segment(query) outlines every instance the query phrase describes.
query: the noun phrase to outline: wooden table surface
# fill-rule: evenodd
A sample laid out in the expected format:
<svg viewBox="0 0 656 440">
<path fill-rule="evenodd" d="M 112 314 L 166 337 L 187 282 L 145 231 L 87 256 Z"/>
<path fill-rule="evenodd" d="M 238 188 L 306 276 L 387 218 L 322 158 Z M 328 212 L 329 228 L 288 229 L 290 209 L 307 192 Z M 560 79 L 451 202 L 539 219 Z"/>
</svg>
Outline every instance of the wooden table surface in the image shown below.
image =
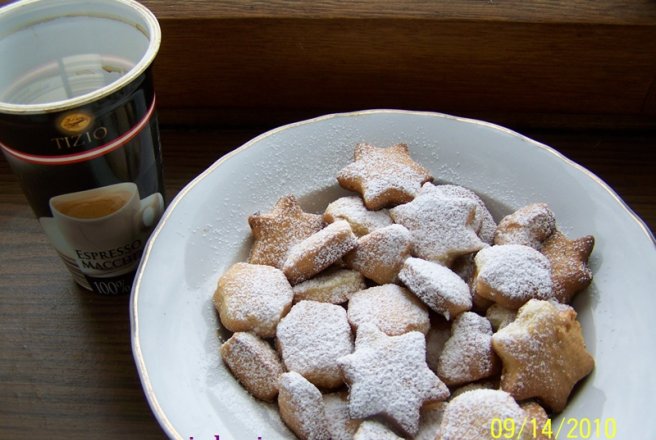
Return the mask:
<svg viewBox="0 0 656 440">
<path fill-rule="evenodd" d="M 52 438 L 57 439 L 106 439 L 129 438 L 156 439 L 165 437 L 145 401 L 133 359 L 130 341 L 129 296 L 100 297 L 78 288 L 47 241 L 23 196 L 16 180 L 3 158 L 0 162 L 0 439 Z M 654 231 L 656 226 L 656 131 L 550 131 L 523 131 L 529 136 L 551 145 L 594 172 L 612 186 Z M 259 133 L 258 129 L 192 131 L 164 129 L 162 135 L 166 183 L 169 200 L 188 181 L 222 155 Z"/>
</svg>

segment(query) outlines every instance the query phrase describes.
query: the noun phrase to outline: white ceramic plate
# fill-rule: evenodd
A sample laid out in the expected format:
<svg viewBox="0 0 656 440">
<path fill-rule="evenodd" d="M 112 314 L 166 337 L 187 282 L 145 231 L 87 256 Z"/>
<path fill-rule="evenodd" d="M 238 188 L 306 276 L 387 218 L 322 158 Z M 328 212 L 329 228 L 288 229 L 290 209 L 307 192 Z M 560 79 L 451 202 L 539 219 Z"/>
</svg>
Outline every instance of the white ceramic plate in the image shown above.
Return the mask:
<svg viewBox="0 0 656 440">
<path fill-rule="evenodd" d="M 589 350 L 596 359 L 596 369 L 575 394 L 564 413 L 553 422 L 555 427 L 563 420 L 562 440 L 578 422 L 583 429 L 587 419 L 595 426 L 616 427 L 615 439 L 640 439 L 656 433 L 656 417 L 645 417 L 654 402 L 656 349 L 656 296 L 653 285 L 656 251 L 655 241 L 644 225 L 606 184 L 589 172 L 546 146 L 492 124 L 432 113 L 378 110 L 326 116 L 282 127 L 263 134 L 224 157 L 190 183 L 171 204 L 149 242 L 133 289 L 131 308 L 133 352 L 146 395 L 154 413 L 169 437 L 181 439 L 208 439 L 271 440 L 291 437 L 273 409 L 251 398 L 224 368 L 218 353 L 221 331 L 211 300 L 218 277 L 233 263 L 245 259 L 250 243 L 247 216 L 259 210 L 268 212 L 279 197 L 291 193 L 297 195 L 306 211 L 321 212 L 329 202 L 345 192 L 336 185 L 335 173 L 352 160 L 354 144 L 365 141 L 381 146 L 407 142 L 414 159 L 431 169 L 439 182 L 454 182 L 474 190 L 485 199 L 496 219 L 528 203 L 542 201 L 550 204 L 562 229 L 572 236 L 593 234 L 597 242 L 590 262 L 596 276 L 590 288 L 575 300 Z"/>
</svg>

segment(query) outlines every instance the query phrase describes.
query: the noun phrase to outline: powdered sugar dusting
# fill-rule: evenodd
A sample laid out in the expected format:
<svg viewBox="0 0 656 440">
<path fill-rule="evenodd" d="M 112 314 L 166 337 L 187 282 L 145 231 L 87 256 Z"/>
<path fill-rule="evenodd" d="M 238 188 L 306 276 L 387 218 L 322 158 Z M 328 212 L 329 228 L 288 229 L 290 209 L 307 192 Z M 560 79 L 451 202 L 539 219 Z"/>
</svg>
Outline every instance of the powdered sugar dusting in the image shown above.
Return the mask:
<svg viewBox="0 0 656 440">
<path fill-rule="evenodd" d="M 468 286 L 459 276 L 449 269 L 439 264 L 416 258 L 409 258 L 404 262 L 403 267 L 399 273 L 399 279 L 417 296 L 434 311 L 441 314 L 448 320 L 452 316 L 472 308 L 471 294 Z"/>
<path fill-rule="evenodd" d="M 353 268 L 359 271 L 366 277 L 380 284 L 391 283 L 397 281 L 397 275 L 405 259 L 410 256 L 412 245 L 411 233 L 401 225 L 394 224 L 376 230 L 358 239 L 357 247 L 347 255 L 346 262 Z"/>
<path fill-rule="evenodd" d="M 282 353 L 283 361 L 288 370 L 298 372 L 315 385 L 330 388 L 339 386 L 343 383 L 336 359 L 353 351 L 353 337 L 346 315 L 346 311 L 340 306 L 312 301 L 302 301 L 293 306 L 291 310 L 278 326 L 277 331 L 278 342 Z"/>
<path fill-rule="evenodd" d="M 553 297 L 550 263 L 544 255 L 529 246 L 510 244 L 493 246 L 482 250 L 476 255 L 475 260 L 478 275 L 475 281 L 476 293 L 485 298 L 489 299 L 509 308 L 518 308 L 531 298 L 547 300 Z"/>
<path fill-rule="evenodd" d="M 274 335 L 277 323 L 288 309 L 293 298 L 293 293 L 290 285 L 282 272 L 278 269 L 268 266 L 245 263 L 236 263 L 220 278 L 217 290 L 214 296 L 214 303 L 219 313 L 222 324 L 231 331 L 252 331 L 263 337 L 270 337 Z"/>
<path fill-rule="evenodd" d="M 411 233 L 413 239 L 415 256 L 428 260 L 447 264 L 455 257 L 477 251 L 486 246 L 478 237 L 472 225 L 477 204 L 470 200 L 458 198 L 446 198 L 427 192 L 420 194 L 411 202 L 389 210 L 394 222 L 404 225 Z"/>
<path fill-rule="evenodd" d="M 499 369 L 499 361 L 492 349 L 492 328 L 488 320 L 472 312 L 465 312 L 457 317 L 453 324 L 450 337 L 445 344 L 438 363 L 438 376 L 448 385 L 457 385 L 478 380 L 495 374 Z"/>
<path fill-rule="evenodd" d="M 466 392 L 450 401 L 445 410 L 441 427 L 442 435 L 441 440 L 478 440 L 490 438 L 492 420 L 513 420 L 516 427 L 521 427 L 525 417 L 525 413 L 508 393 L 498 390 L 479 389 Z"/>
<path fill-rule="evenodd" d="M 428 311 L 425 306 L 410 292 L 405 288 L 392 284 L 376 286 L 354 293 L 348 305 L 348 320 L 356 329 L 366 323 L 370 323 L 389 335 L 397 335 L 412 331 L 417 331 L 426 334 L 430 326 Z"/>
<path fill-rule="evenodd" d="M 371 211 L 366 208 L 361 198 L 357 196 L 351 196 L 347 197 L 342 197 L 329 204 L 326 209 L 324 215 L 324 220 L 331 223 L 340 219 L 348 221 L 356 235 L 361 236 L 365 235 L 375 230 L 392 224 L 392 221 L 387 210 Z"/>
<path fill-rule="evenodd" d="M 295 372 L 289 372 L 281 375 L 279 381 L 279 388 L 280 392 L 278 402 L 282 418 L 291 429 L 301 438 L 310 440 L 330 440 L 330 435 L 327 429 L 325 410 L 323 399 L 319 390 L 299 374 Z"/>
<path fill-rule="evenodd" d="M 370 323 L 359 327 L 355 352 L 340 359 L 339 363 L 345 378 L 350 385 L 349 410 L 352 418 L 360 418 L 378 415 L 386 416 L 404 432 L 413 436 L 419 428 L 420 408 L 425 401 L 445 400 L 449 393 L 446 387 L 425 364 L 425 342 L 424 335 L 418 332 L 411 332 L 398 336 L 387 336 Z"/>
</svg>

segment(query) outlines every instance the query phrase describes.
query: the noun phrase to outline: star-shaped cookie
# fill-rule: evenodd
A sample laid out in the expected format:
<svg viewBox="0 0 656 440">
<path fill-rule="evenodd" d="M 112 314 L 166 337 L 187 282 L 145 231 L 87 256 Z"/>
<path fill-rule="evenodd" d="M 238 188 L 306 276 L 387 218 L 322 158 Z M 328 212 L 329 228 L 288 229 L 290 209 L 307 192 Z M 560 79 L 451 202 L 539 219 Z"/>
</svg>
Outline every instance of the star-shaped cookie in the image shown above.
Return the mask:
<svg viewBox="0 0 656 440">
<path fill-rule="evenodd" d="M 562 411 L 575 384 L 590 373 L 595 365 L 591 355 L 587 352 L 580 325 L 576 318 L 576 313 L 572 307 L 557 302 L 532 299 L 519 309 L 517 317 L 514 322 L 508 325 L 493 335 L 492 342 L 493 348 L 502 361 L 501 389 L 510 393 L 519 401 L 531 398 L 538 398 L 554 412 Z"/>
<path fill-rule="evenodd" d="M 370 144 L 362 143 L 355 146 L 354 161 L 338 172 L 337 179 L 340 185 L 346 189 L 360 193 L 363 197 L 365 206 L 371 210 L 378 210 L 382 208 L 408 202 L 416 196 L 422 184 L 432 180 L 430 171 L 417 163 L 411 158 L 406 144 L 398 144 L 385 148 L 376 147 Z"/>
<path fill-rule="evenodd" d="M 592 272 L 586 264 L 594 246 L 594 237 L 589 235 L 577 239 L 571 240 L 559 231 L 555 231 L 547 240 L 543 242 L 541 251 L 551 263 L 553 292 L 557 300 L 563 303 L 569 303 L 575 294 L 589 285 L 592 280 Z"/>
<path fill-rule="evenodd" d="M 253 234 L 254 240 L 250 253 L 248 262 L 254 264 L 270 265 L 281 269 L 290 248 L 321 229 L 323 225 L 322 215 L 305 213 L 300 206 L 296 198 L 292 195 L 287 195 L 279 199 L 270 213 L 256 213 L 248 217 L 248 221 Z"/>
<path fill-rule="evenodd" d="M 449 395 L 448 389 L 428 367 L 426 363 L 426 348 L 425 337 L 422 333 L 413 331 L 397 336 L 388 336 L 371 323 L 365 323 L 358 328 L 354 353 L 337 359 L 346 381 L 350 385 L 349 404 L 349 411 L 351 418 L 362 418 L 379 415 L 384 416 L 406 435 L 414 436 L 419 428 L 420 409 L 424 402 L 445 400 Z"/>
<path fill-rule="evenodd" d="M 447 265 L 451 263 L 455 257 L 477 251 L 487 246 L 478 236 L 473 226 L 477 205 L 475 201 L 469 199 L 454 197 L 445 197 L 434 191 L 422 190 L 416 198 L 410 202 L 391 209 L 389 213 L 395 222 L 404 226 L 411 232 L 414 246 L 414 253 L 417 257 Z M 426 188 L 433 185 L 429 183 L 425 183 Z"/>
</svg>

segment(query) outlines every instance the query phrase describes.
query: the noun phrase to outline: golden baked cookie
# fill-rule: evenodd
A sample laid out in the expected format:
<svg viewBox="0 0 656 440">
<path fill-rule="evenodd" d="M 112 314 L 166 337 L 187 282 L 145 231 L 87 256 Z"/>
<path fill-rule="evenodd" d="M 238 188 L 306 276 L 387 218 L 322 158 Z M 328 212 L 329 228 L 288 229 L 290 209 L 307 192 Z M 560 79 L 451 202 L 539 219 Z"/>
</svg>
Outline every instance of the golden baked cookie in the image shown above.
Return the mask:
<svg viewBox="0 0 656 440">
<path fill-rule="evenodd" d="M 570 303 L 575 294 L 587 287 L 592 282 L 592 272 L 588 266 L 588 260 L 594 246 L 594 237 L 589 235 L 572 240 L 559 231 L 555 231 L 550 237 L 543 242 L 541 251 L 551 263 L 551 268 L 554 296 L 559 302 Z"/>
<path fill-rule="evenodd" d="M 425 402 L 445 400 L 449 394 L 448 389 L 428 367 L 425 359 L 426 351 L 424 334 L 415 331 L 396 336 L 388 336 L 372 324 L 366 323 L 358 328 L 354 352 L 339 359 L 339 364 L 350 390 L 349 401 L 349 411 L 352 418 L 364 418 L 374 416 L 383 416 L 397 429 L 405 435 L 415 435 L 419 429 L 420 409 Z"/>
<path fill-rule="evenodd" d="M 490 322 L 485 318 L 473 312 L 464 312 L 454 320 L 451 330 L 451 337 L 446 341 L 438 362 L 437 369 L 438 377 L 450 387 L 467 383 L 495 375 L 500 371 L 500 362 L 492 348 L 492 328 Z"/>
<path fill-rule="evenodd" d="M 411 331 L 418 331 L 426 335 L 430 326 L 428 309 L 418 298 L 405 288 L 394 284 L 388 284 L 380 286 L 376 286 L 354 293 L 348 305 L 348 319 L 355 330 L 365 323 L 372 323 L 388 335 L 399 335 Z"/>
<path fill-rule="evenodd" d="M 294 246 L 288 253 L 282 268 L 290 283 L 294 285 L 311 278 L 336 262 L 357 245 L 357 239 L 353 233 L 348 222 L 341 220 L 327 226 Z"/>
<path fill-rule="evenodd" d="M 533 398 L 537 398 L 554 412 L 560 412 L 565 406 L 574 385 L 592 371 L 594 364 L 592 356 L 587 352 L 577 315 L 572 307 L 552 301 L 530 300 L 519 310 L 515 321 L 494 334 L 492 342 L 494 350 L 501 358 L 503 365 L 501 388 L 514 396 L 518 401 Z"/>
<path fill-rule="evenodd" d="M 297 372 L 288 372 L 281 375 L 279 379 L 279 387 L 278 406 L 281 417 L 285 424 L 302 440 L 331 440 L 330 433 L 328 432 L 325 411 L 325 406 L 321 392 L 316 387 Z"/>
<path fill-rule="evenodd" d="M 259 399 L 270 402 L 274 400 L 278 392 L 278 378 L 285 371 L 281 361 L 273 348 L 265 341 L 251 333 L 243 332 L 235 332 L 226 342 L 222 344 L 220 349 L 221 357 L 232 373 L 246 389 L 254 396 Z"/>
<path fill-rule="evenodd" d="M 334 388 L 344 385 L 336 359 L 353 352 L 353 336 L 344 308 L 333 304 L 310 301 L 301 301 L 293 306 L 289 313 L 282 319 L 277 328 L 277 344 L 282 356 L 282 360 L 289 371 L 296 371 L 318 387 L 327 388 Z"/>
<path fill-rule="evenodd" d="M 431 324 L 431 326 L 426 336 L 426 356 L 427 364 L 433 372 L 437 373 L 437 366 L 446 341 L 451 337 L 451 323 L 442 318 L 441 320 L 435 319 Z"/>
<path fill-rule="evenodd" d="M 546 203 L 534 203 L 521 208 L 515 212 L 505 217 L 499 223 L 494 238 L 494 243 L 498 245 L 503 244 L 518 244 L 532 247 L 540 251 L 542 242 L 548 238 L 556 229 L 556 225 L 555 216 Z"/>
<path fill-rule="evenodd" d="M 343 188 L 360 193 L 367 208 L 371 210 L 378 210 L 386 207 L 408 202 L 414 198 L 423 183 L 430 181 L 432 177 L 429 170 L 414 161 L 410 156 L 407 145 L 399 144 L 384 148 L 379 148 L 369 144 L 362 143 L 355 146 L 354 161 L 338 172 L 337 180 Z"/>
<path fill-rule="evenodd" d="M 270 213 L 256 213 L 248 217 L 248 222 L 251 228 L 254 239 L 248 261 L 253 264 L 262 264 L 281 268 L 291 247 L 314 233 L 319 231 L 323 226 L 322 216 L 304 212 L 293 195 L 287 195 L 279 199 Z"/>
<path fill-rule="evenodd" d="M 477 253 L 475 259 L 476 271 L 473 283 L 475 293 L 481 297 L 492 301 L 506 308 L 515 309 L 520 307 L 530 299 L 538 299 L 545 300 L 553 298 L 553 293 L 551 275 L 551 266 L 547 258 L 534 248 L 523 245 L 509 244 L 507 245 L 496 245 L 483 249 Z"/>
<path fill-rule="evenodd" d="M 365 277 L 379 284 L 393 283 L 397 281 L 397 276 L 405 260 L 410 256 L 412 248 L 411 234 L 405 227 L 395 224 L 378 229 L 358 239 L 356 247 L 345 256 L 344 260 L 347 266 L 362 273 Z"/>
<path fill-rule="evenodd" d="M 293 286 L 294 298 L 295 301 L 308 300 L 337 304 L 341 304 L 347 302 L 353 293 L 366 288 L 366 283 L 364 277 L 360 272 L 352 270 L 335 268 L 329 268 L 318 275 L 310 279 Z"/>
<path fill-rule="evenodd" d="M 392 221 L 387 210 L 383 209 L 376 211 L 368 210 L 363 201 L 359 196 L 346 196 L 338 199 L 330 203 L 327 207 L 322 218 L 328 223 L 332 223 L 338 220 L 345 220 L 350 224 L 353 231 L 358 237 L 363 236 L 375 230 L 392 224 Z"/>
<path fill-rule="evenodd" d="M 410 258 L 405 261 L 399 274 L 399 278 L 404 285 L 435 312 L 440 314 L 448 320 L 452 319 L 461 313 L 472 308 L 471 294 L 468 286 L 460 277 L 448 268 L 439 264 L 416 258 Z"/>
<path fill-rule="evenodd" d="M 499 421 L 512 420 L 515 426 L 521 427 L 525 417 L 525 413 L 511 396 L 506 392 L 498 390 L 484 389 L 479 389 L 466 392 L 454 398 L 448 403 L 444 413 L 441 428 L 441 440 L 490 440 L 494 439 L 493 435 L 492 424 L 495 420 Z M 514 440 L 530 440 L 530 433 L 524 432 L 520 438 L 513 437 Z"/>
<path fill-rule="evenodd" d="M 413 440 L 440 440 L 440 428 L 447 402 L 432 402 L 423 405 L 421 409 L 420 424 L 419 429 Z"/>
<path fill-rule="evenodd" d="M 277 323 L 290 309 L 293 298 L 293 294 L 291 286 L 282 272 L 278 269 L 270 266 L 245 263 L 239 262 L 230 267 L 219 279 L 217 288 L 213 296 L 213 302 L 219 314 L 221 323 L 229 330 L 236 332 L 244 332 L 251 331 L 259 336 L 266 338 L 275 336 Z"/>
<path fill-rule="evenodd" d="M 395 222 L 404 226 L 411 232 L 414 248 L 413 252 L 414 256 L 446 265 L 450 264 L 456 257 L 477 251 L 488 245 L 481 241 L 476 232 L 474 222 L 477 206 L 476 202 L 466 198 L 444 197 L 434 191 L 422 191 L 415 199 L 408 203 L 390 209 L 390 215 Z"/>
</svg>

